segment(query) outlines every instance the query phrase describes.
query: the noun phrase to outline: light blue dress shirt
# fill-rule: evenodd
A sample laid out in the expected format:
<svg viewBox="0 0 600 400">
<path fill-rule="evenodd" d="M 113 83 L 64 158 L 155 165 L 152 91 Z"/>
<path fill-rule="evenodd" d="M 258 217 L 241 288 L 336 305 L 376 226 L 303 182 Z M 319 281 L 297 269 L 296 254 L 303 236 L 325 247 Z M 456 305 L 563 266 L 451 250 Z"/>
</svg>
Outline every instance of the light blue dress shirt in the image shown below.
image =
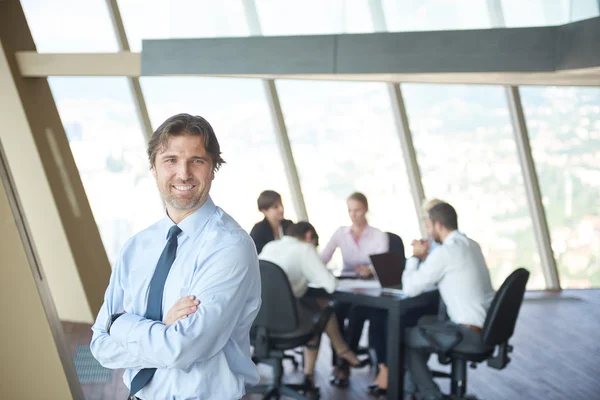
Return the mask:
<svg viewBox="0 0 600 400">
<path fill-rule="evenodd" d="M 203 206 L 178 224 L 182 231 L 178 238 L 177 254 L 165 284 L 162 309 L 165 317 L 174 304 L 183 296 L 194 295 L 201 302 L 196 312 L 170 326 L 144 318 L 150 282 L 161 253 L 167 241 L 167 233 L 173 223 L 168 216 L 131 238 L 125 245 L 113 270 L 103 305 L 92 328 L 93 334 L 91 345 L 92 354 L 104 367 L 113 369 L 126 368 L 123 379 L 128 389 L 136 373 L 143 368 L 158 368 L 152 380 L 135 395 L 144 400 L 164 400 L 203 399 L 224 400 L 239 399 L 245 394 L 245 386 L 258 383 L 259 377 L 257 369 L 251 358 L 249 331 L 260 307 L 261 299 L 260 275 L 255 245 L 247 233 L 227 214 L 215 205 L 209 197 Z M 107 320 L 112 313 L 127 312 L 112 324 L 110 335 L 105 330 Z"/>
<path fill-rule="evenodd" d="M 432 253 L 432 251 L 441 246 L 441 243 L 438 242 L 433 239 L 433 238 L 430 237 L 426 240 L 428 241 L 430 246 L 428 251 L 428 255 Z"/>
</svg>

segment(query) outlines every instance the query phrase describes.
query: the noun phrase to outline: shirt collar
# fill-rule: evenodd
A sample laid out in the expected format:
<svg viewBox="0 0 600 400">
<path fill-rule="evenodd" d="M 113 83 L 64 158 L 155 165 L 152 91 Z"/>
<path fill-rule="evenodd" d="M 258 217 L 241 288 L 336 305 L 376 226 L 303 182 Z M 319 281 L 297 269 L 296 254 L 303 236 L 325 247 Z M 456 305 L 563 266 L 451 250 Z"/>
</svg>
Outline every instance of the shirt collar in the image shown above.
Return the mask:
<svg viewBox="0 0 600 400">
<path fill-rule="evenodd" d="M 444 243 L 445 244 L 452 242 L 457 236 L 461 235 L 461 234 L 458 230 L 454 230 L 445 238 Z"/>
<path fill-rule="evenodd" d="M 360 238 L 367 237 L 370 235 L 371 231 L 371 226 L 367 223 L 362 233 Z M 345 233 L 349 235 L 353 234 L 352 233 L 351 230 L 351 226 L 346 226 L 344 232 Z"/>
<path fill-rule="evenodd" d="M 190 237 L 193 237 L 201 231 L 215 211 L 216 206 L 209 195 L 204 204 L 197 210 L 193 213 L 189 215 L 177 225 L 182 231 L 184 233 Z M 163 220 L 162 228 L 164 236 L 166 239 L 169 230 L 174 224 L 165 210 L 165 216 Z"/>
</svg>

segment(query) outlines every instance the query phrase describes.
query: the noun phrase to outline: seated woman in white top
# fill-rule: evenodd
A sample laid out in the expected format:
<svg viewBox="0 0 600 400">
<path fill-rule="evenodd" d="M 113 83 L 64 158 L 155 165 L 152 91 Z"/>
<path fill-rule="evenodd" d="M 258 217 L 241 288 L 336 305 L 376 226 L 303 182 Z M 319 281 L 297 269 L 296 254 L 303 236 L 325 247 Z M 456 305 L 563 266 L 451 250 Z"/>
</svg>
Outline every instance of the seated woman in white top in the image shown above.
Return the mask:
<svg viewBox="0 0 600 400">
<path fill-rule="evenodd" d="M 327 293 L 333 293 L 337 285 L 337 280 L 327 269 L 318 256 L 315 247 L 318 243 L 318 236 L 314 227 L 309 222 L 300 222 L 287 228 L 286 235 L 281 240 L 268 242 L 258 257 L 262 260 L 269 261 L 281 267 L 287 276 L 294 294 L 301 304 L 312 309 L 325 309 L 328 305 L 328 299 L 323 296 L 317 298 L 307 285 L 323 288 Z M 337 355 L 345 360 L 353 367 L 361 367 L 367 365 L 358 359 L 353 351 L 351 351 L 343 339 L 335 316 L 333 313 L 327 323 L 325 330 Z M 318 339 L 305 349 L 304 369 L 305 374 L 312 382 L 316 360 L 318 353 Z"/>
<path fill-rule="evenodd" d="M 388 235 L 380 230 L 369 225 L 366 218 L 368 210 L 368 202 L 366 197 L 363 193 L 355 192 L 347 200 L 348 213 L 352 223 L 350 226 L 343 226 L 337 229 L 321 254 L 321 260 L 326 264 L 330 261 L 336 249 L 341 249 L 344 267 L 343 265 L 342 275 L 355 274 L 363 278 L 367 278 L 371 276 L 372 272 L 370 268 L 370 255 L 384 253 L 389 250 L 389 240 Z"/>
</svg>

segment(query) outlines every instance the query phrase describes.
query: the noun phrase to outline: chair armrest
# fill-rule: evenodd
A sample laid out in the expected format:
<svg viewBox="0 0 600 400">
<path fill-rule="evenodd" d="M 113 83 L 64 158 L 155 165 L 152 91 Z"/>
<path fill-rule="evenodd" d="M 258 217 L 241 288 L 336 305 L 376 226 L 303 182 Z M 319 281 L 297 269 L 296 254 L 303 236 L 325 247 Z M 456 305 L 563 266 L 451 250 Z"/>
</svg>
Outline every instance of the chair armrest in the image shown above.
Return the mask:
<svg viewBox="0 0 600 400">
<path fill-rule="evenodd" d="M 268 358 L 270 349 L 270 341 L 267 329 L 264 327 L 258 326 L 256 329 L 254 341 L 254 354 L 257 359 L 264 359 Z"/>
<path fill-rule="evenodd" d="M 505 368 L 507 364 L 511 361 L 510 357 L 508 356 L 511 351 L 512 353 L 513 347 L 507 343 L 509 342 L 504 342 L 498 346 L 498 352 L 495 356 L 491 357 L 486 361 L 489 367 L 501 370 Z"/>
</svg>

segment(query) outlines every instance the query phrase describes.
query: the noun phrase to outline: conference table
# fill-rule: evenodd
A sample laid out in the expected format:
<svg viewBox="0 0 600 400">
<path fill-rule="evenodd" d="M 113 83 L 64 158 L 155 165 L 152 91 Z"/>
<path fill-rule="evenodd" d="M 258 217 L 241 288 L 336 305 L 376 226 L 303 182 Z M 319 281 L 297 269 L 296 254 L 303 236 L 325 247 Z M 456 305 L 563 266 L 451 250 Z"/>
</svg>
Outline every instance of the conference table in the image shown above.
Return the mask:
<svg viewBox="0 0 600 400">
<path fill-rule="evenodd" d="M 335 301 L 385 310 L 387 310 L 388 317 L 387 332 L 387 364 L 389 371 L 389 379 L 387 393 L 387 399 L 402 399 L 404 384 L 404 351 L 402 351 L 403 335 L 407 321 L 403 317 L 410 313 L 422 312 L 429 314 L 436 313 L 439 305 L 439 290 L 431 290 L 417 296 L 411 297 L 401 294 L 391 294 L 382 292 L 376 281 L 364 281 L 356 279 L 340 279 L 339 287 L 332 296 Z"/>
</svg>

